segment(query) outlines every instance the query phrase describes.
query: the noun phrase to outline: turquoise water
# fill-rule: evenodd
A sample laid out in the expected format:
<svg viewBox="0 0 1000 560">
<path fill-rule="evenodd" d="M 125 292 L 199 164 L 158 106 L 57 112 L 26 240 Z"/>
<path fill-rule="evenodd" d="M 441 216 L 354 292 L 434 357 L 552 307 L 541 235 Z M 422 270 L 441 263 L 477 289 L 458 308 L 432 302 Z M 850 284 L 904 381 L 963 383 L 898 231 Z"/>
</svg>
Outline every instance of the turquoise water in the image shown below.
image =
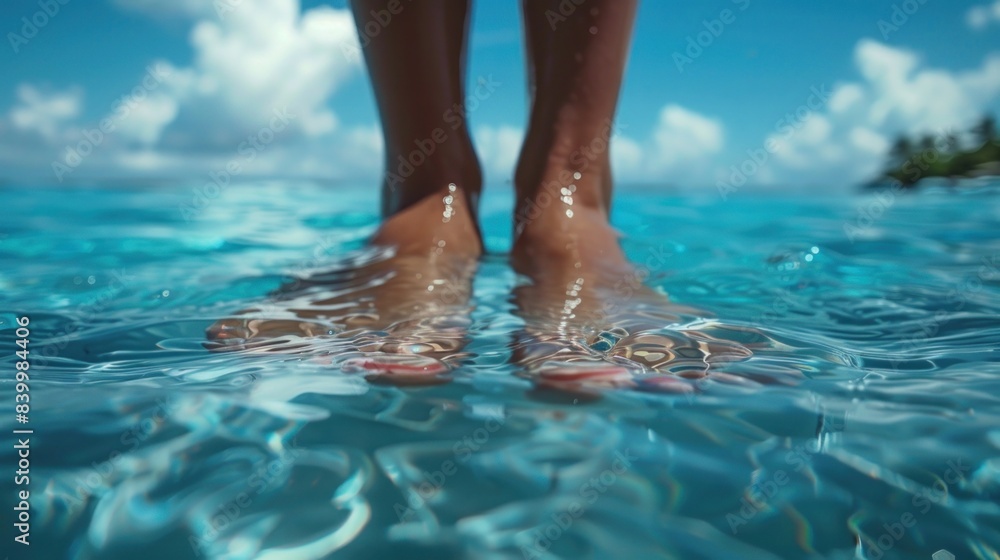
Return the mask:
<svg viewBox="0 0 1000 560">
<path fill-rule="evenodd" d="M 989 184 L 959 192 L 774 195 L 746 192 L 674 195 L 636 189 L 621 192 L 613 213 L 628 253 L 639 263 L 652 254 L 669 256 L 651 270 L 650 285 L 664 289 L 679 303 L 705 310 L 704 329 L 759 332 L 750 359 L 705 364 L 709 374 L 683 394 L 618 389 L 589 400 L 540 393 L 510 362 L 510 337 L 520 324 L 508 295 L 517 278 L 505 262 L 510 200 L 493 191 L 484 199 L 483 214 L 489 250 L 476 276 L 469 354 L 446 384 L 412 390 L 369 384 L 354 373 L 292 353 L 210 353 L 203 348 L 204 330 L 216 319 L 258 302 L 290 276 L 329 269 L 375 230 L 377 200 L 362 189 L 271 183 L 230 187 L 185 217 L 180 209 L 192 200 L 191 188 L 3 188 L 6 216 L 0 227 L 0 353 L 7 372 L 0 387 L 0 429 L 15 430 L 13 370 L 17 316 L 31 318 L 31 548 L 12 543 L 14 449 L 3 443 L 5 548 L 15 558 L 179 559 L 184 558 L 841 558 L 989 559 L 1000 552 L 1000 189 Z"/>
</svg>

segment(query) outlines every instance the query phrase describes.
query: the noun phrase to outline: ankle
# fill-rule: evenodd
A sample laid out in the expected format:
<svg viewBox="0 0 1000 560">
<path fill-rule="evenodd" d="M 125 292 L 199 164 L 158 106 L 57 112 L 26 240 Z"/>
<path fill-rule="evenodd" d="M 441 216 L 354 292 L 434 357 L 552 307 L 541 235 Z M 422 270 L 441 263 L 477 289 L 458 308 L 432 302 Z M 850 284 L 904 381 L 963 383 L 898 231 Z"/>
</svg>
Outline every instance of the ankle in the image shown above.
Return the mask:
<svg viewBox="0 0 1000 560">
<path fill-rule="evenodd" d="M 611 189 L 610 161 L 608 155 L 608 139 L 600 137 L 594 142 L 587 143 L 577 139 L 580 131 L 561 133 L 555 130 L 548 133 L 529 133 L 521 152 L 514 179 L 518 213 L 544 211 L 551 208 L 559 209 L 558 200 L 576 207 L 594 208 L 607 212 Z"/>
<path fill-rule="evenodd" d="M 464 142 L 462 147 L 449 150 L 443 145 L 429 155 L 419 150 L 403 153 L 399 151 L 390 152 L 387 158 L 387 167 L 383 179 L 382 206 L 383 216 L 388 217 L 400 212 L 430 197 L 441 198 L 449 185 L 455 185 L 462 193 L 462 199 L 466 204 L 469 211 L 475 216 L 483 181 L 481 167 L 470 142 Z"/>
<path fill-rule="evenodd" d="M 470 209 L 475 205 L 470 195 L 452 182 L 406 208 L 386 218 L 381 227 L 372 240 L 373 244 L 395 247 L 400 254 L 443 256 L 451 255 L 465 257 L 479 255 L 482 251 L 481 237 L 474 213 Z"/>
<path fill-rule="evenodd" d="M 607 193 L 610 189 L 610 175 L 603 164 L 577 165 L 550 162 L 540 171 L 533 172 L 520 165 L 515 178 L 516 201 L 515 210 L 515 233 L 519 235 L 539 222 L 545 223 L 547 227 L 553 227 L 554 223 L 569 220 L 582 213 L 599 216 L 606 223 L 608 215 Z"/>
</svg>

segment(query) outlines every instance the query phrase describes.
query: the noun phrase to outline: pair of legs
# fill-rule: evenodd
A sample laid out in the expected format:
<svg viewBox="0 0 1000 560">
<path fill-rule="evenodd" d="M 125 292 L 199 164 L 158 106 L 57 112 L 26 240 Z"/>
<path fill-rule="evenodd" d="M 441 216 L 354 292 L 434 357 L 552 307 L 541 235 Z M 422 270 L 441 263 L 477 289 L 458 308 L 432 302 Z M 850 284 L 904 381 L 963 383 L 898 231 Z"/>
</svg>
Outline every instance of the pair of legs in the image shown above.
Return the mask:
<svg viewBox="0 0 1000 560">
<path fill-rule="evenodd" d="M 523 0 L 523 13 L 529 61 L 531 119 L 515 175 L 517 206 L 514 211 L 515 238 L 513 260 L 526 273 L 552 258 L 578 260 L 592 254 L 602 267 L 621 267 L 626 265 L 607 221 L 612 188 L 608 146 L 638 0 L 589 0 L 578 4 L 561 0 Z M 387 222 L 375 242 L 410 246 L 417 251 L 443 237 L 449 253 L 462 257 L 477 256 L 482 249 L 474 219 L 482 178 L 465 117 L 465 56 L 470 10 L 469 1 L 432 0 L 408 3 L 364 49 L 378 104 L 386 146 L 386 178 L 383 185 L 383 212 Z M 430 137 L 436 128 L 444 131 L 446 139 L 405 178 L 396 171 L 417 147 L 415 141 Z M 359 29 L 390 4 L 387 0 L 354 0 L 353 7 Z M 443 223 L 440 200 L 450 194 L 455 201 L 455 216 Z M 577 242 L 582 231 L 588 232 L 586 250 Z M 562 15 L 566 5 L 577 6 L 572 13 Z M 457 186 L 455 194 L 447 191 L 450 184 Z"/>
<path fill-rule="evenodd" d="M 703 342 L 662 333 L 663 328 L 678 321 L 677 309 L 668 307 L 664 296 L 642 287 L 643 276 L 629 265 L 608 220 L 612 186 L 609 152 L 615 111 L 638 0 L 590 0 L 570 3 L 565 0 L 523 0 L 531 101 L 530 122 L 515 174 L 514 240 L 511 257 L 515 270 L 531 280 L 515 289 L 514 300 L 526 326 L 513 343 L 514 360 L 547 385 L 632 385 L 636 373 L 670 368 L 685 345 L 697 365 L 704 362 Z M 209 337 L 220 342 L 244 342 L 290 334 L 347 336 L 363 355 L 347 367 L 359 367 L 376 379 L 431 379 L 447 369 L 446 364 L 460 354 L 467 323 L 471 279 L 483 247 L 476 219 L 482 176 L 465 119 L 465 53 L 470 11 L 468 0 L 355 0 L 352 7 L 360 31 L 380 13 L 396 14 L 365 47 L 365 55 L 380 113 L 386 149 L 386 170 L 382 188 L 384 221 L 371 244 L 388 250 L 385 256 L 334 274 L 324 290 L 285 297 L 282 317 L 260 315 L 255 319 L 225 320 L 210 328 Z M 410 156 L 429 137 L 436 144 L 429 155 Z M 567 5 L 577 6 L 571 14 L 561 13 Z M 345 283 L 361 288 L 344 289 Z"/>
</svg>

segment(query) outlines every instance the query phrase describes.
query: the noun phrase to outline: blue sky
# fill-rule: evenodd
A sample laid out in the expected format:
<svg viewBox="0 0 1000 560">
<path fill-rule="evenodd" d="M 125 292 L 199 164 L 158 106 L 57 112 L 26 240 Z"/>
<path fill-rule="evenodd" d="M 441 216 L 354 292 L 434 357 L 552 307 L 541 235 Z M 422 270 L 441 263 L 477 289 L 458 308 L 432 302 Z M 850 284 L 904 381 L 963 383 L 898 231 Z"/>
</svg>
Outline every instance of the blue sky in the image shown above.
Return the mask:
<svg viewBox="0 0 1000 560">
<path fill-rule="evenodd" d="M 344 1 L 226 0 L 234 9 L 220 16 L 208 0 L 33 0 L 15 0 L 0 7 L 5 38 L 0 64 L 0 140 L 0 178 L 52 182 L 96 178 L 169 177 L 204 178 L 237 159 L 241 176 L 277 176 L 376 181 L 381 161 L 376 112 L 362 64 L 344 47 L 357 43 Z M 694 2 L 642 1 L 622 96 L 613 156 L 620 181 L 709 189 L 732 180 L 734 166 L 745 170 L 747 183 L 759 188 L 842 186 L 864 180 L 878 169 L 890 141 L 900 132 L 933 134 L 969 126 L 981 113 L 1000 111 L 1000 0 L 818 0 L 718 0 Z M 469 80 L 489 75 L 502 85 L 471 114 L 470 121 L 490 182 L 508 182 L 525 122 L 526 98 L 518 2 L 480 0 L 475 7 L 470 53 Z M 250 159 L 238 152 L 243 137 L 260 132 L 280 104 L 296 116 Z M 105 117 L 116 125 L 78 162 L 66 153 L 95 135 Z M 743 165 L 765 145 L 772 148 L 761 165 Z M 726 9 L 732 14 L 711 35 L 704 22 L 720 19 Z M 20 18 L 44 22 L 33 35 Z M 133 91 L 143 98 L 129 98 L 127 114 L 119 103 Z M 150 80 L 145 74 L 151 66 L 166 70 Z M 701 52 L 686 50 L 702 34 Z M 815 91 L 826 91 L 830 97 L 816 104 Z M 39 17 L 45 3 L 57 14 Z"/>
</svg>

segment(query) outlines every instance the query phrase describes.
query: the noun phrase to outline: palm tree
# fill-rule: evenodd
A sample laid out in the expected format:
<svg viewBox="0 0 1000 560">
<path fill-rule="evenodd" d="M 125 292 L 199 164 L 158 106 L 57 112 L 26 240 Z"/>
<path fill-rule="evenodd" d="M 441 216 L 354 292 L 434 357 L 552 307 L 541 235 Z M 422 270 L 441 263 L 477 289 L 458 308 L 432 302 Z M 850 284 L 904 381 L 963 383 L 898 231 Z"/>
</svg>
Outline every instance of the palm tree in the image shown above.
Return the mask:
<svg viewBox="0 0 1000 560">
<path fill-rule="evenodd" d="M 944 136 L 944 144 L 945 148 L 949 154 L 953 154 L 959 151 L 959 140 L 958 135 L 951 131 L 948 131 Z"/>
<path fill-rule="evenodd" d="M 926 134 L 922 136 L 919 143 L 920 151 L 925 153 L 928 152 L 932 152 L 936 150 L 936 142 L 934 136 Z"/>
<path fill-rule="evenodd" d="M 903 164 L 911 158 L 914 152 L 914 148 L 910 139 L 901 135 L 894 143 L 889 154 L 893 166 L 899 166 Z"/>
<path fill-rule="evenodd" d="M 995 118 L 991 115 L 985 115 L 977 125 L 973 127 L 971 131 L 979 145 L 984 145 L 993 142 L 997 136 L 996 123 Z"/>
</svg>

